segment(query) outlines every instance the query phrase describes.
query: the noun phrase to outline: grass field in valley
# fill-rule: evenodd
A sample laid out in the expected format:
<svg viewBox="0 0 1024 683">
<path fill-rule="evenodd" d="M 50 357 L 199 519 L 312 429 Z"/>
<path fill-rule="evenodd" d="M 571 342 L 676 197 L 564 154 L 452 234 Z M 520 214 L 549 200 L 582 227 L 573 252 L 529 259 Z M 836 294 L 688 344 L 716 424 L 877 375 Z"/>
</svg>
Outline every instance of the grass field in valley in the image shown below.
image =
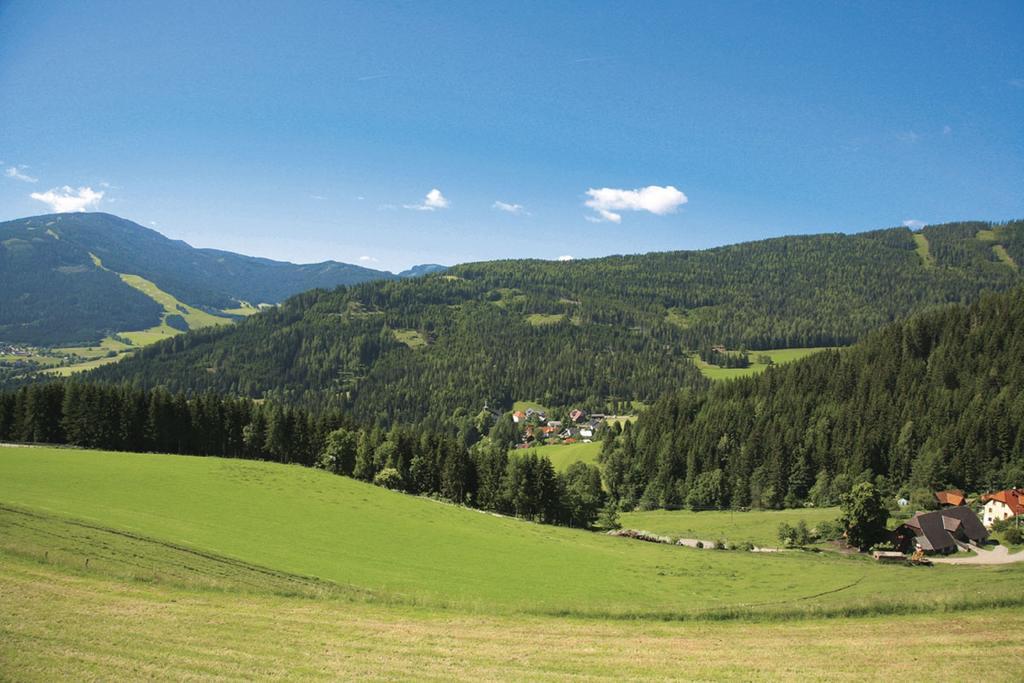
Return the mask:
<svg viewBox="0 0 1024 683">
<path fill-rule="evenodd" d="M 740 552 L 711 552 L 636 542 L 580 530 L 538 525 L 392 492 L 346 478 L 295 466 L 212 458 L 108 453 L 57 449 L 0 447 L 0 503 L 134 533 L 289 573 L 318 578 L 369 593 L 389 602 L 452 607 L 473 611 L 600 615 L 688 616 L 709 610 L 792 609 L 803 611 L 861 609 L 866 605 L 997 598 L 1019 594 L 1020 566 L 970 568 L 979 581 L 964 583 L 962 567 L 939 567 L 930 571 L 927 584 L 915 570 L 825 554 L 785 553 L 770 557 Z"/>
<path fill-rule="evenodd" d="M 623 513 L 619 518 L 625 528 L 644 530 L 669 537 L 705 540 L 721 540 L 732 543 L 741 543 L 749 541 L 760 547 L 775 547 L 779 545 L 777 534 L 779 524 L 786 523 L 793 525 L 802 520 L 812 529 L 819 522 L 836 520 L 841 512 L 837 507 L 823 508 L 806 508 L 771 511 L 756 510 L 748 511 L 695 511 L 683 510 L 674 511 L 660 510 Z"/>
<path fill-rule="evenodd" d="M 253 587 L 239 574 L 237 585 L 216 590 L 182 587 L 172 579 L 128 581 L 106 573 L 105 566 L 72 568 L 0 551 L 0 678 L 13 680 L 152 679 L 235 679 L 596 680 L 625 679 L 846 680 L 948 677 L 950 661 L 983 662 L 986 681 L 1015 681 L 1021 656 L 1024 616 L 1018 608 L 921 615 L 758 623 L 730 622 L 677 623 L 645 620 L 614 621 L 517 615 L 487 615 L 381 605 L 335 597 L 287 597 Z M 169 570 L 182 559 L 172 553 L 165 558 Z"/>
<path fill-rule="evenodd" d="M 758 374 L 764 371 L 770 365 L 763 363 L 756 362 L 758 357 L 764 355 L 769 356 L 775 365 L 786 363 L 802 358 L 814 353 L 824 350 L 829 347 L 809 347 L 807 348 L 796 348 L 750 351 L 750 365 L 745 368 L 724 368 L 706 363 L 700 359 L 699 355 L 694 354 L 693 359 L 701 373 L 710 379 L 715 380 L 729 379 Z"/>
<path fill-rule="evenodd" d="M 587 443 L 579 442 L 570 444 L 553 444 L 527 449 L 514 449 L 511 455 L 520 455 L 525 453 L 534 454 L 540 457 L 547 457 L 557 471 L 564 471 L 572 464 L 576 462 L 584 462 L 590 464 L 596 464 L 596 458 L 601 453 L 602 442 L 595 442 Z"/>
</svg>

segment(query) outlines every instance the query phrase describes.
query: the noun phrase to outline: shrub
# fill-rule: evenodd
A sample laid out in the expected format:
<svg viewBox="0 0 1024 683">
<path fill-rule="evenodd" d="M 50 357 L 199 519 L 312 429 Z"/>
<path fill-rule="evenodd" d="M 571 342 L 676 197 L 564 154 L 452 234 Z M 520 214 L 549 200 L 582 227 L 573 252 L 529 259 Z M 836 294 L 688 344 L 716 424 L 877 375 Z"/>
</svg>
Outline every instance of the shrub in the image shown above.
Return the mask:
<svg viewBox="0 0 1024 683">
<path fill-rule="evenodd" d="M 704 548 L 704 544 L 702 541 L 698 540 L 696 543 L 696 547 L 699 549 L 703 549 Z"/>
<path fill-rule="evenodd" d="M 394 490 L 399 490 L 402 486 L 402 478 L 397 469 L 390 467 L 386 467 L 379 472 L 374 476 L 373 483 L 378 486 Z"/>
<path fill-rule="evenodd" d="M 819 522 L 817 526 L 812 530 L 812 536 L 817 540 L 825 541 L 836 540 L 842 538 L 843 532 L 842 524 L 837 520 L 825 521 Z"/>
<path fill-rule="evenodd" d="M 1003 539 L 1008 543 L 1014 545 L 1019 545 L 1024 544 L 1024 531 L 1019 527 L 1014 526 L 1007 529 L 1003 532 Z"/>
<path fill-rule="evenodd" d="M 714 545 L 715 549 L 720 550 L 724 550 L 726 549 L 726 545 L 724 541 L 720 539 L 719 539 L 715 541 Z"/>
</svg>

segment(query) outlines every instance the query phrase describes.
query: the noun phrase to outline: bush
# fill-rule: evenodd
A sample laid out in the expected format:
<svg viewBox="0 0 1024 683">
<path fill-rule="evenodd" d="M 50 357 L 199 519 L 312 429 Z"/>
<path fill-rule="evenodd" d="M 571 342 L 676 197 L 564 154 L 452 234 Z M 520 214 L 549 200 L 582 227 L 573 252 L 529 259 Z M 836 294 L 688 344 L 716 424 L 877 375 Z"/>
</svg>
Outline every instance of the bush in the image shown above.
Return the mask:
<svg viewBox="0 0 1024 683">
<path fill-rule="evenodd" d="M 739 547 L 739 549 L 747 552 L 751 552 L 755 549 L 755 545 L 749 540 L 742 543 Z"/>
<path fill-rule="evenodd" d="M 702 541 L 698 540 L 696 543 L 696 548 L 701 549 L 705 548 L 704 547 L 704 543 Z"/>
<path fill-rule="evenodd" d="M 825 541 L 837 540 L 841 538 L 844 530 L 842 524 L 837 520 L 832 521 L 825 521 L 819 522 L 817 526 L 811 531 L 812 535 L 816 540 Z"/>
<path fill-rule="evenodd" d="M 1006 529 L 1002 535 L 1007 544 L 1018 545 L 1024 544 L 1024 531 L 1019 527 L 1014 526 Z"/>
<path fill-rule="evenodd" d="M 402 488 L 402 477 L 396 468 L 386 467 L 379 472 L 374 476 L 373 483 L 378 486 L 394 490 L 398 490 Z"/>
<path fill-rule="evenodd" d="M 726 545 L 724 541 L 720 539 L 719 539 L 715 541 L 714 545 L 715 549 L 720 550 L 724 550 L 726 549 Z"/>
</svg>

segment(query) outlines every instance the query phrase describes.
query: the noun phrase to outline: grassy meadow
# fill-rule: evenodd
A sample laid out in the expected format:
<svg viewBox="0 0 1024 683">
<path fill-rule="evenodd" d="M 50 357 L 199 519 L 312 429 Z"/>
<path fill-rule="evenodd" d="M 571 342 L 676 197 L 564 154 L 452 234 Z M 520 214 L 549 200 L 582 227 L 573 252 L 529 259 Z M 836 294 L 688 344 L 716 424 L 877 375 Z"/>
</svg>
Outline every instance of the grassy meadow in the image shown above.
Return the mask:
<svg viewBox="0 0 1024 683">
<path fill-rule="evenodd" d="M 552 463 L 556 471 L 564 471 L 575 462 L 584 462 L 590 464 L 596 464 L 596 460 L 601 450 L 601 442 L 585 443 L 579 442 L 571 444 L 551 444 L 528 449 L 513 449 L 510 453 L 512 457 L 526 453 L 535 454 L 540 457 L 547 457 Z"/>
<path fill-rule="evenodd" d="M 670 511 L 662 510 L 622 513 L 619 519 L 625 528 L 644 530 L 675 538 L 687 538 L 705 540 L 721 540 L 732 543 L 741 543 L 749 541 L 760 547 L 775 547 L 779 545 L 777 531 L 780 524 L 785 523 L 792 525 L 803 519 L 810 528 L 823 521 L 832 521 L 838 518 L 840 510 L 836 507 L 823 508 L 807 508 L 765 511 L 759 510 L 741 511 L 705 511 L 695 512 L 687 510 Z"/>
<path fill-rule="evenodd" d="M 770 556 L 732 551 L 704 551 L 632 541 L 587 531 L 540 525 L 401 494 L 316 470 L 259 462 L 195 457 L 94 452 L 68 449 L 0 447 L 0 504 L 149 537 L 282 572 L 311 577 L 370 594 L 383 601 L 494 613 L 570 614 L 613 617 L 626 615 L 681 618 L 712 613 L 760 610 L 829 613 L 948 601 L 1019 599 L 1020 565 L 971 568 L 966 584 L 962 567 L 935 567 L 925 584 L 917 569 L 878 565 L 864 558 L 846 558 L 826 553 L 781 553 Z"/>
<path fill-rule="evenodd" d="M 618 680 L 643 678 L 701 680 L 849 680 L 948 676 L 950 660 L 975 661 L 982 652 L 987 681 L 1013 681 L 1024 650 L 1020 634 L 1024 629 L 1024 616 L 1019 609 L 993 609 L 968 612 L 847 619 L 813 619 L 779 622 L 676 622 L 486 615 L 376 604 L 339 596 L 310 597 L 282 595 L 265 586 L 239 582 L 216 590 L 181 585 L 174 577 L 132 580 L 108 574 L 103 566 L 74 568 L 0 551 L 0 678 L 33 681 L 68 679 L 256 679 L 391 680 Z"/>
<path fill-rule="evenodd" d="M 0 679 L 37 680 L 111 678 L 411 678 L 432 680 L 653 678 L 834 680 L 942 673 L 949 658 L 984 655 L 991 678 L 1005 681 L 1024 652 L 1023 566 L 910 568 L 879 565 L 868 559 L 828 553 L 752 553 L 681 548 L 520 521 L 390 491 L 320 471 L 278 464 L 215 458 L 0 446 Z M 748 513 L 741 526 L 720 518 L 726 513 L 644 515 L 642 526 L 667 532 L 743 526 L 746 537 L 784 513 Z"/>
<path fill-rule="evenodd" d="M 722 380 L 758 374 L 765 370 L 770 364 L 756 362 L 757 356 L 768 355 L 776 365 L 794 361 L 820 351 L 825 350 L 830 347 L 809 347 L 807 348 L 796 348 L 750 351 L 750 365 L 745 368 L 724 368 L 709 364 L 700 359 L 698 354 L 693 354 L 693 360 L 702 374 L 712 380 Z"/>
</svg>

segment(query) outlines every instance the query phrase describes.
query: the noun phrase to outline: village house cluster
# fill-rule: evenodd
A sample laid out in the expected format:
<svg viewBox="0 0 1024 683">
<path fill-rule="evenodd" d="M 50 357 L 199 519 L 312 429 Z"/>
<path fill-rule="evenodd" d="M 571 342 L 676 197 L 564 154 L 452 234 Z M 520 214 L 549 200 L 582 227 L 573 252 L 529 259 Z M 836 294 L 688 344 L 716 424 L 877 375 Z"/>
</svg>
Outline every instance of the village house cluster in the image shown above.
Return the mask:
<svg viewBox="0 0 1024 683">
<path fill-rule="evenodd" d="M 901 552 L 919 551 L 928 554 L 956 552 L 958 548 L 982 545 L 988 539 L 991 527 L 998 522 L 1024 515 L 1024 489 L 1015 488 L 981 495 L 982 513 L 980 517 L 963 491 L 954 489 L 934 493 L 940 509 L 928 512 L 918 512 L 894 531 L 894 543 Z"/>
<path fill-rule="evenodd" d="M 521 440 L 516 448 L 527 448 L 531 446 L 557 443 L 568 444 L 580 442 L 591 443 L 598 432 L 603 426 L 606 418 L 605 414 L 588 414 L 580 409 L 573 409 L 568 412 L 567 421 L 549 419 L 544 411 L 528 407 L 525 411 L 514 411 L 512 415 L 513 422 L 521 428 Z"/>
</svg>

